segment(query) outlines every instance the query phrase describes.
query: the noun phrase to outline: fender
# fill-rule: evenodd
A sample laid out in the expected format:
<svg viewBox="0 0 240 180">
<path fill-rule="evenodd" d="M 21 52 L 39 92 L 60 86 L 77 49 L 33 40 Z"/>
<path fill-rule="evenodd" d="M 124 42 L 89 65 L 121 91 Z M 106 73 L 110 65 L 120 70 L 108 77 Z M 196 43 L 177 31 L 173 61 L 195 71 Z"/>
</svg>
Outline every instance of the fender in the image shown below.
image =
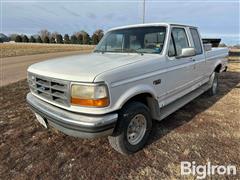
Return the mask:
<svg viewBox="0 0 240 180">
<path fill-rule="evenodd" d="M 121 109 L 124 104 L 128 101 L 135 96 L 139 95 L 140 94 L 146 93 L 151 95 L 153 97 L 151 98 L 157 99 L 157 95 L 153 87 L 149 85 L 143 84 L 139 84 L 139 85 L 132 87 L 126 91 L 120 96 L 118 100 L 115 104 L 116 105 L 114 105 L 116 109 Z"/>
<path fill-rule="evenodd" d="M 216 68 L 220 65 L 221 66 L 219 70 L 220 73 L 223 66 L 222 61 L 223 60 L 217 60 L 213 67 L 212 72 L 214 72 Z"/>
<path fill-rule="evenodd" d="M 217 66 L 221 65 L 221 68 L 219 69 L 219 73 L 223 71 L 224 71 L 225 67 L 226 69 L 227 64 L 227 60 L 224 58 L 218 58 L 215 63 L 213 67 L 212 72 L 214 72 Z"/>
</svg>

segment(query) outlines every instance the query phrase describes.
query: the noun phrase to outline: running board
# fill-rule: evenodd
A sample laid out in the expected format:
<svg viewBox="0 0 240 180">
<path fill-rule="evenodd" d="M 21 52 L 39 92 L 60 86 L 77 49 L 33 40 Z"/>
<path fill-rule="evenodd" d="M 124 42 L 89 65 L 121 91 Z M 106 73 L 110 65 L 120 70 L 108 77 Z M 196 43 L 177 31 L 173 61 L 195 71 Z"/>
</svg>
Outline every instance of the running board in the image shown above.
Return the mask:
<svg viewBox="0 0 240 180">
<path fill-rule="evenodd" d="M 160 108 L 160 116 L 155 119 L 159 121 L 165 118 L 169 115 L 171 114 L 185 105 L 194 99 L 202 94 L 210 88 L 209 82 L 205 84 L 195 90 L 180 98 L 171 103 L 164 107 Z"/>
</svg>

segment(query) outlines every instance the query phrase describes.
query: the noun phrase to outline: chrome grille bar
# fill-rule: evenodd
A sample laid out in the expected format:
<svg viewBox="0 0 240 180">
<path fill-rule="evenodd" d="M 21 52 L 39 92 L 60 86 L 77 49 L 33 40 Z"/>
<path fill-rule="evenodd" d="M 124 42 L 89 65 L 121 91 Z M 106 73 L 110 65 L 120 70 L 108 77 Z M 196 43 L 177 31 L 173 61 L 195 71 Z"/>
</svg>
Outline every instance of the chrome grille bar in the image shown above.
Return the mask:
<svg viewBox="0 0 240 180">
<path fill-rule="evenodd" d="M 28 76 L 28 80 L 29 86 L 33 94 L 35 94 L 49 101 L 56 102 L 54 103 L 60 104 L 66 106 L 70 106 L 69 89 L 70 83 L 67 81 L 51 78 L 43 76 L 40 76 L 35 74 L 29 73 Z"/>
</svg>

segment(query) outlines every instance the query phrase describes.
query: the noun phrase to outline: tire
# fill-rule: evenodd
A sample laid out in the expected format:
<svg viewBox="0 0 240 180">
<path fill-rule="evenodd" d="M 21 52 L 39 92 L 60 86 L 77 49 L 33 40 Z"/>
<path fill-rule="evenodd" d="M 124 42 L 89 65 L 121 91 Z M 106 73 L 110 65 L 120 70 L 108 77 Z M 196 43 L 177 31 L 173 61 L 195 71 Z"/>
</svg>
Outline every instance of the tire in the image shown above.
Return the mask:
<svg viewBox="0 0 240 180">
<path fill-rule="evenodd" d="M 213 72 L 213 74 L 211 76 L 210 80 L 211 86 L 209 90 L 207 92 L 209 96 L 213 96 L 217 94 L 218 90 L 218 84 L 219 86 L 218 81 L 218 73 L 217 72 Z"/>
<path fill-rule="evenodd" d="M 126 155 L 134 153 L 142 149 L 145 145 L 147 141 L 152 128 L 152 120 L 150 114 L 149 108 L 142 103 L 138 102 L 131 102 L 122 108 L 122 109 L 119 113 L 119 117 L 118 122 L 112 135 L 108 137 L 110 145 L 117 151 L 122 154 Z"/>
</svg>

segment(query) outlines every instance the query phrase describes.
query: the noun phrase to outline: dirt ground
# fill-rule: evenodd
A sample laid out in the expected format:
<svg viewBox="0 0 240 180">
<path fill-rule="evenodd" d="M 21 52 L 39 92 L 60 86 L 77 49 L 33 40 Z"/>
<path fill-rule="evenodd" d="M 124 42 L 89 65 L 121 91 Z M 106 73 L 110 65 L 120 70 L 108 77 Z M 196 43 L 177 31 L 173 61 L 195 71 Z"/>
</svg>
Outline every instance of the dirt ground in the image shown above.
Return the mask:
<svg viewBox="0 0 240 180">
<path fill-rule="evenodd" d="M 235 165 L 237 168 L 237 176 L 213 176 L 212 179 L 240 179 L 240 88 L 240 62 L 230 64 L 229 72 L 223 73 L 220 77 L 220 89 L 218 95 L 210 98 L 204 94 L 182 108 L 162 121 L 155 124 L 153 132 L 147 146 L 139 152 L 130 156 L 124 156 L 114 151 L 108 144 L 107 138 L 103 138 L 91 140 L 85 140 L 67 136 L 59 132 L 43 128 L 36 120 L 26 103 L 25 98 L 28 91 L 26 80 L 20 81 L 16 83 L 1 87 L 0 129 L 1 133 L 0 140 L 0 179 L 117 179 L 193 179 L 197 178 L 192 176 L 180 176 L 180 161 L 195 161 L 196 164 L 203 165 L 209 162 L 216 165 Z"/>
<path fill-rule="evenodd" d="M 26 78 L 26 74 L 28 66 L 34 63 L 46 60 L 53 58 L 62 57 L 64 56 L 75 55 L 83 53 L 88 53 L 91 51 L 89 50 L 83 50 L 79 51 L 72 51 L 62 52 L 48 53 L 33 55 L 20 56 L 12 57 L 8 57 L 2 58 L 0 59 L 1 65 L 1 69 L 0 71 L 1 73 L 0 78 L 1 76 L 1 81 L 0 86 L 3 86 Z"/>
</svg>

